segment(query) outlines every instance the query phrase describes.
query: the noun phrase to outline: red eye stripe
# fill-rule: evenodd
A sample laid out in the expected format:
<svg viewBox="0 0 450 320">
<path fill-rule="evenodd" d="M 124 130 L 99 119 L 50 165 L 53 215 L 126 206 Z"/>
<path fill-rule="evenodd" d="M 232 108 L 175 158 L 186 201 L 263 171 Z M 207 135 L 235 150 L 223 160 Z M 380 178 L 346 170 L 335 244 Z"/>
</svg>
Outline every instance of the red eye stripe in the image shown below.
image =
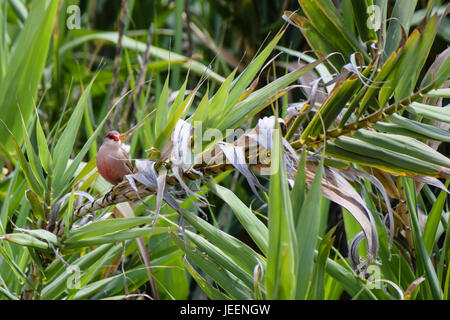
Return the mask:
<svg viewBox="0 0 450 320">
<path fill-rule="evenodd" d="M 106 138 L 116 141 L 116 142 L 120 140 L 120 136 L 118 135 L 108 134 L 106 137 Z"/>
</svg>

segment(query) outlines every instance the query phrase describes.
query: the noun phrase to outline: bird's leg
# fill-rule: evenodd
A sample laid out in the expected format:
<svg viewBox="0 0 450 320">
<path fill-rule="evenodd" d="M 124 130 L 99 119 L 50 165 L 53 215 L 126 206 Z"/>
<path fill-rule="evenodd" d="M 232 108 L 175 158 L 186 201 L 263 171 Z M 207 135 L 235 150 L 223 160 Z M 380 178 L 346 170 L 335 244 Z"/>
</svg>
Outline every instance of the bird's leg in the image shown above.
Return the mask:
<svg viewBox="0 0 450 320">
<path fill-rule="evenodd" d="M 102 200 L 102 202 L 106 202 L 104 201 L 110 202 L 114 200 L 116 188 L 118 187 L 118 183 L 111 188 L 111 190 L 106 193 Z"/>
<path fill-rule="evenodd" d="M 112 189 L 106 193 L 102 199 L 102 203 L 106 202 L 104 201 L 109 202 L 108 200 L 110 197 L 111 192 L 112 194 Z"/>
</svg>

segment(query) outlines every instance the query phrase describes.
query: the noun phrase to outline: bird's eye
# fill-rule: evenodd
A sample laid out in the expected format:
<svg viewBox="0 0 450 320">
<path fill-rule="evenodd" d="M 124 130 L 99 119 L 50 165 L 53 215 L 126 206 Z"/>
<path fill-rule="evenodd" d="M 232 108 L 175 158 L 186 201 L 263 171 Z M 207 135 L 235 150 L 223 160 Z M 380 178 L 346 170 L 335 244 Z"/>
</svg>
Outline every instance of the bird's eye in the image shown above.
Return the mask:
<svg viewBox="0 0 450 320">
<path fill-rule="evenodd" d="M 120 140 L 120 136 L 119 135 L 109 134 L 105 137 L 107 138 L 111 140 L 117 141 L 116 142 Z"/>
</svg>

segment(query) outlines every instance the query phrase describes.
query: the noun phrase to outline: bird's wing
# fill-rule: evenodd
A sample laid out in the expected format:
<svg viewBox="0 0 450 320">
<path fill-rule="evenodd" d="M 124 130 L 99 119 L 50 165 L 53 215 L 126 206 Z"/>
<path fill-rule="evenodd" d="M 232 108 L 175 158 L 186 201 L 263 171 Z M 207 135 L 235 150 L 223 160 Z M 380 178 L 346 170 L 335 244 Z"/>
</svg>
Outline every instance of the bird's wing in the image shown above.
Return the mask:
<svg viewBox="0 0 450 320">
<path fill-rule="evenodd" d="M 133 172 L 133 168 L 129 159 L 129 155 L 127 151 L 125 149 L 121 148 L 120 147 L 121 159 L 123 159 L 123 162 L 129 170 L 131 174 Z"/>
</svg>

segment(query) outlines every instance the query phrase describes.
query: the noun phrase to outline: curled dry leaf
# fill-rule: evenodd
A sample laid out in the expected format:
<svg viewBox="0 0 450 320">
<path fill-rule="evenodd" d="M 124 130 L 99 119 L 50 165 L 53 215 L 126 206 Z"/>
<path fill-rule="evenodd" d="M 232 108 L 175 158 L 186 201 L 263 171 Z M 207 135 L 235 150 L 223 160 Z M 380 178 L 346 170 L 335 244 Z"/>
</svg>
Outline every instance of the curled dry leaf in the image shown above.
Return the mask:
<svg viewBox="0 0 450 320">
<path fill-rule="evenodd" d="M 369 180 L 381 193 L 388 211 L 389 227 L 389 245 L 391 245 L 393 240 L 394 232 L 394 222 L 393 213 L 388 194 L 382 183 L 374 176 L 362 171 L 357 169 L 353 167 L 349 167 L 346 169 L 341 171 L 348 179 L 354 181 L 358 179 L 358 176 L 361 176 Z"/>
<path fill-rule="evenodd" d="M 360 225 L 363 231 L 364 236 L 367 240 L 367 261 L 366 266 L 375 259 L 378 251 L 378 236 L 375 222 L 371 214 L 364 201 L 361 197 L 351 185 L 338 170 L 329 167 L 325 167 L 323 180 L 322 181 L 322 192 L 325 197 L 347 209 Z M 317 166 L 312 163 L 307 163 L 307 180 L 309 184 L 313 180 Z"/>
<path fill-rule="evenodd" d="M 424 281 L 425 281 L 425 277 L 422 276 L 412 282 L 408 287 L 404 294 L 405 298 L 408 299 L 409 299 L 420 284 Z"/>
</svg>

